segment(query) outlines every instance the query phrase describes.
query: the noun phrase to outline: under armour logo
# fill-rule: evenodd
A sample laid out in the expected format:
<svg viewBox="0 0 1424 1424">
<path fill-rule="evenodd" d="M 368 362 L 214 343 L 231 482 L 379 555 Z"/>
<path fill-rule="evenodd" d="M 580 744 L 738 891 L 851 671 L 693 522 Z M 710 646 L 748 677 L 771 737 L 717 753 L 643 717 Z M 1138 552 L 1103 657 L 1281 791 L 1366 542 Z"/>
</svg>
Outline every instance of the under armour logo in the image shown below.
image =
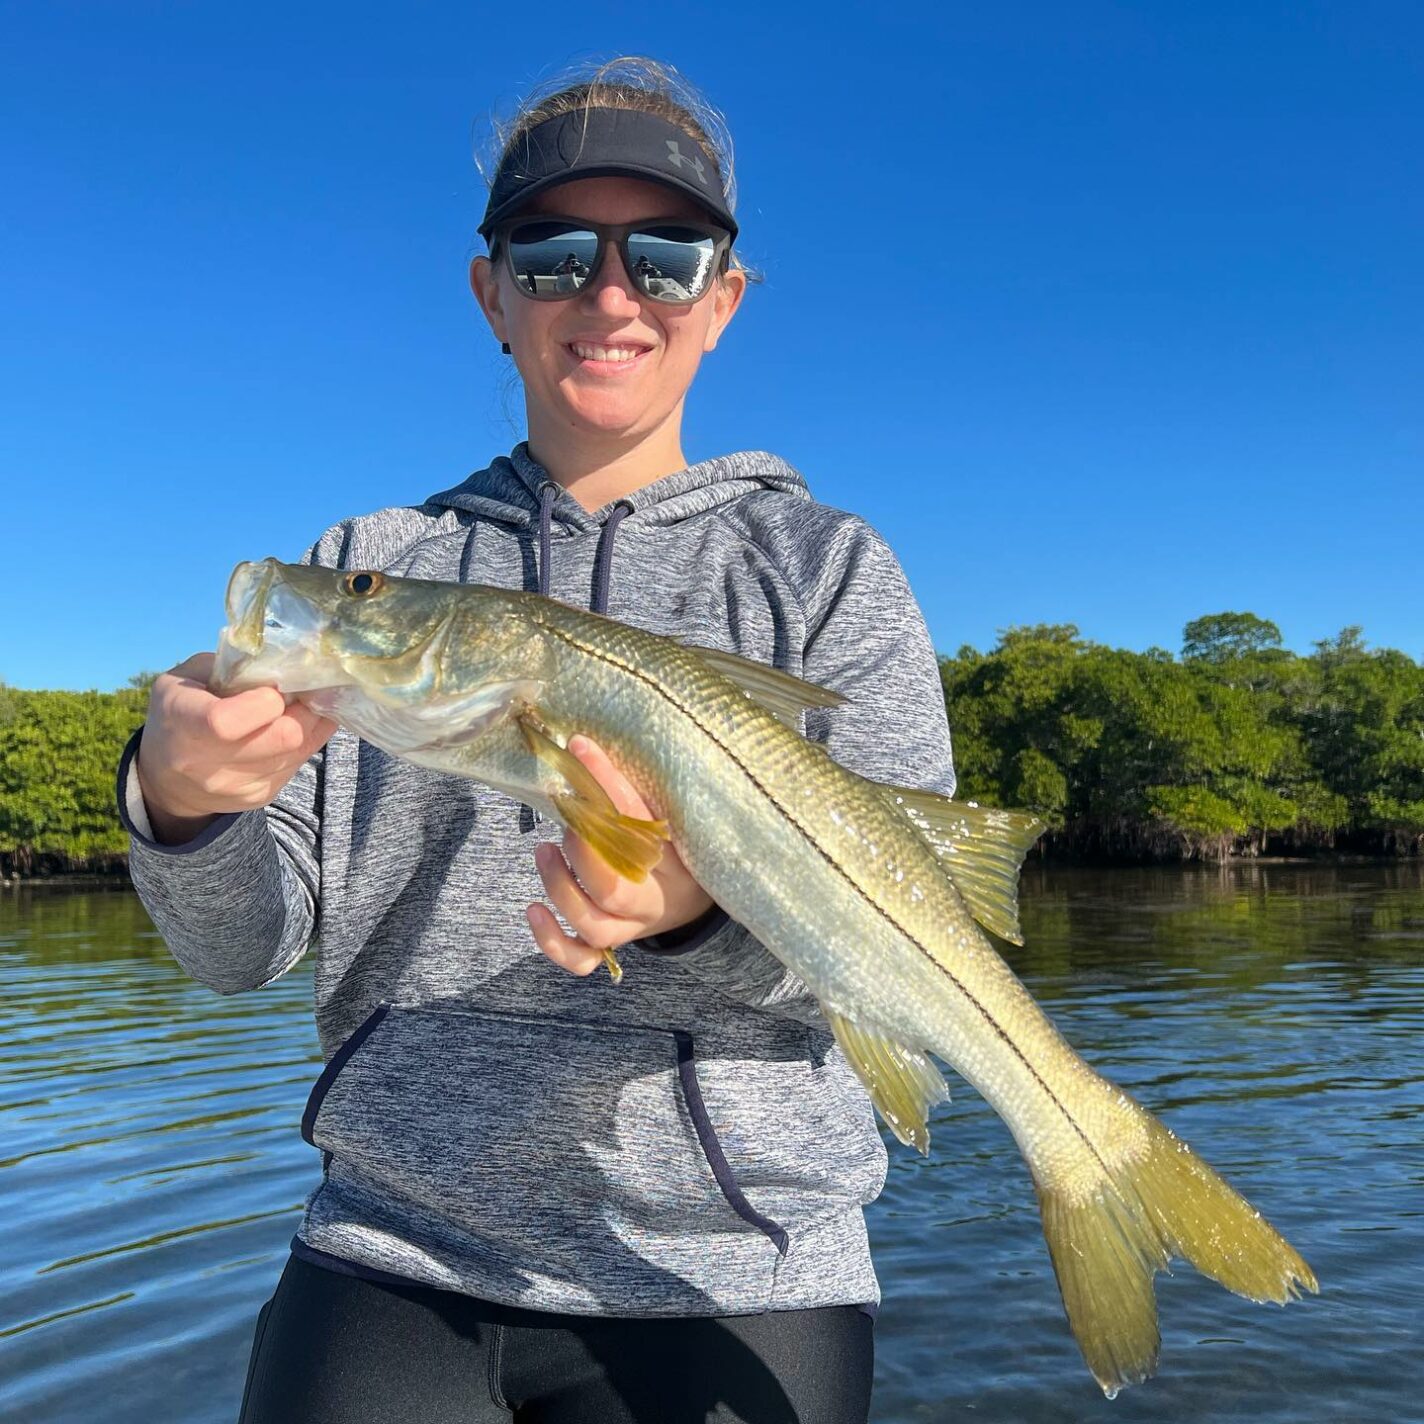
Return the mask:
<svg viewBox="0 0 1424 1424">
<path fill-rule="evenodd" d="M 666 140 L 669 151 L 668 161 L 672 163 L 680 169 L 685 165 L 689 165 L 695 168 L 698 179 L 702 185 L 706 187 L 706 180 L 703 162 L 701 156 L 689 157 L 681 153 L 678 142 L 673 140 Z"/>
</svg>

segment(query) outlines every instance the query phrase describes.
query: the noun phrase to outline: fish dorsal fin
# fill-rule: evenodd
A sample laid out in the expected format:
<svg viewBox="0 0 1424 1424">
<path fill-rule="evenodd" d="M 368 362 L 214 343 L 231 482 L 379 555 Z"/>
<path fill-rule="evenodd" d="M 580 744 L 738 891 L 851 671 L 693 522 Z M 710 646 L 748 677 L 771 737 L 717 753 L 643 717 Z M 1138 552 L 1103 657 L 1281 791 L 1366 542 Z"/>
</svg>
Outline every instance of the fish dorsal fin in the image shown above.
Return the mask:
<svg viewBox="0 0 1424 1424">
<path fill-rule="evenodd" d="M 949 1090 L 941 1074 L 922 1052 L 909 1048 L 867 1026 L 858 1026 L 821 1003 L 821 1011 L 829 1023 L 838 1044 L 866 1088 L 876 1108 L 900 1141 L 927 1154 L 929 1143 L 927 1118 L 930 1107 L 949 1098 Z"/>
<path fill-rule="evenodd" d="M 797 727 L 799 715 L 804 709 L 835 707 L 848 700 L 841 694 L 764 664 L 722 650 L 687 644 L 689 650 L 696 653 L 714 670 L 737 684 L 753 700 L 770 711 L 793 729 Z"/>
<path fill-rule="evenodd" d="M 975 918 L 990 931 L 1011 943 L 1024 943 L 1018 920 L 1018 875 L 1026 853 L 1046 827 L 1042 820 L 1026 813 L 982 807 L 973 802 L 953 800 L 930 792 L 886 785 L 883 789 L 910 819 L 939 860 Z"/>
</svg>

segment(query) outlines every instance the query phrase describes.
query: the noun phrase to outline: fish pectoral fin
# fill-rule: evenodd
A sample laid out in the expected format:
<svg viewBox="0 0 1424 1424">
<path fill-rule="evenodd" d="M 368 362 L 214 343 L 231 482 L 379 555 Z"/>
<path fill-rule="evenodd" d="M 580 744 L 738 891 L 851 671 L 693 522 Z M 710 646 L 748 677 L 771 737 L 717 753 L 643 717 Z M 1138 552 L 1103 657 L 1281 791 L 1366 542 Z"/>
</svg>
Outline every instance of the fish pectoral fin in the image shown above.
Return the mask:
<svg viewBox="0 0 1424 1424">
<path fill-rule="evenodd" d="M 1024 942 L 1018 920 L 1018 879 L 1025 854 L 1046 828 L 1044 821 L 1027 813 L 988 808 L 919 790 L 884 784 L 882 788 L 915 826 L 935 854 L 977 921 L 1008 942 L 1020 945 Z"/>
<path fill-rule="evenodd" d="M 841 694 L 770 666 L 724 651 L 687 643 L 689 650 L 697 654 L 714 670 L 737 684 L 751 699 L 771 712 L 793 729 L 797 727 L 800 713 L 809 708 L 838 706 L 848 700 Z"/>
<path fill-rule="evenodd" d="M 566 789 L 551 791 L 549 798 L 559 818 L 582 838 L 588 846 L 618 874 L 641 883 L 661 858 L 664 843 L 669 839 L 669 828 L 665 820 L 645 820 L 621 814 L 589 769 L 554 739 L 531 708 L 519 715 L 519 725 L 530 751 L 562 780 Z"/>
<path fill-rule="evenodd" d="M 838 1045 L 867 1089 L 874 1105 L 899 1140 L 927 1155 L 930 1137 L 926 1121 L 930 1107 L 949 1098 L 949 1090 L 937 1067 L 922 1053 L 867 1027 L 857 1025 L 822 1003 L 821 1011 L 829 1023 Z"/>
</svg>

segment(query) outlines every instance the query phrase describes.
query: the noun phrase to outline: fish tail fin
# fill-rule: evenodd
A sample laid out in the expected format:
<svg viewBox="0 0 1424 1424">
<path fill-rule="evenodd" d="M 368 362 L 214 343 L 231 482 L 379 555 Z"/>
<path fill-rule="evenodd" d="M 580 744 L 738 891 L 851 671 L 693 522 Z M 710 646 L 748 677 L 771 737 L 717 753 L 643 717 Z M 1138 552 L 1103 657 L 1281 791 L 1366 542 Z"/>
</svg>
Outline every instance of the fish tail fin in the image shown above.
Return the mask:
<svg viewBox="0 0 1424 1424">
<path fill-rule="evenodd" d="M 1144 1380 L 1155 1370 L 1160 1342 L 1152 1276 L 1178 1255 L 1232 1291 L 1256 1301 L 1289 1302 L 1303 1290 L 1318 1291 L 1316 1275 L 1292 1246 L 1241 1196 L 1167 1128 L 1116 1088 L 1111 1089 L 1120 1109 L 1131 1113 L 1128 1151 L 1094 1157 L 1096 1182 L 1075 1181 L 1072 1188 L 1036 1181 L 1044 1231 L 1069 1322 L 1090 1370 L 1110 1399 L 1123 1385 Z"/>
</svg>

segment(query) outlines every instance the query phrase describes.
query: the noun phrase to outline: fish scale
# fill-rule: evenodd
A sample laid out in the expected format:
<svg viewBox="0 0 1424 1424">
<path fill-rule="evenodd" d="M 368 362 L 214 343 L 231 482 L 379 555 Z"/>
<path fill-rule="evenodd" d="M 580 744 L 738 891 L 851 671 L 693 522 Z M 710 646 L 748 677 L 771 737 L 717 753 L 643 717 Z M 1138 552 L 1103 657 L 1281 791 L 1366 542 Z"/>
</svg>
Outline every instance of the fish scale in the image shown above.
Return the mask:
<svg viewBox="0 0 1424 1424">
<path fill-rule="evenodd" d="M 1082 1150 L 1078 1134 L 1045 1084 L 1045 1076 L 1081 1064 L 974 922 L 937 858 L 872 784 L 841 767 L 676 643 L 620 625 L 605 635 L 606 620 L 559 606 L 552 629 L 570 651 L 560 684 L 572 690 L 561 706 L 568 735 L 581 730 L 609 748 L 620 745 L 630 723 L 643 729 L 636 745 L 620 758 L 620 768 L 658 815 L 668 818 L 678 855 L 718 903 L 776 953 L 831 1008 L 913 1047 L 934 1050 L 986 1096 L 1007 1122 L 1024 1152 L 1069 1154 Z"/>
</svg>

